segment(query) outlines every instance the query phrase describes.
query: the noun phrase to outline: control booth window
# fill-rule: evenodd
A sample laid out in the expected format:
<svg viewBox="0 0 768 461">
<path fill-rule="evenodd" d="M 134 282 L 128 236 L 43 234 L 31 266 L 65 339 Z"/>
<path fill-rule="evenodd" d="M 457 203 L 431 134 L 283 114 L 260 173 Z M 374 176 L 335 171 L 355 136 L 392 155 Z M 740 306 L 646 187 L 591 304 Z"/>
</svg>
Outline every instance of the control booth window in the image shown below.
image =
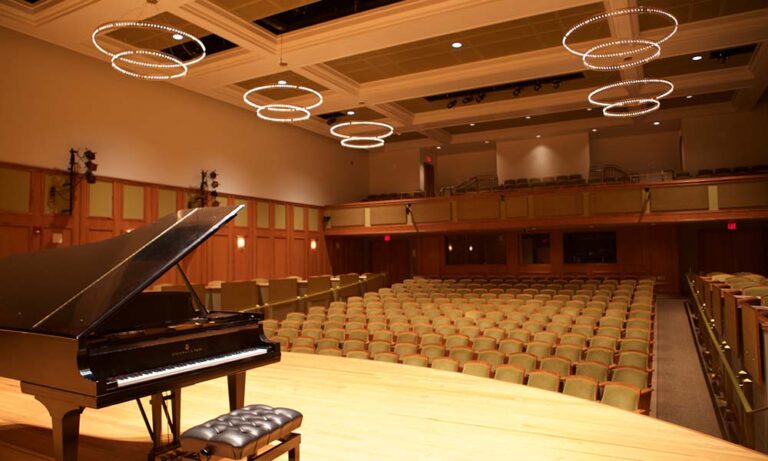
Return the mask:
<svg viewBox="0 0 768 461">
<path fill-rule="evenodd" d="M 550 264 L 550 237 L 548 233 L 537 233 L 531 234 L 527 233 L 521 235 L 520 246 L 521 264 L 525 265 L 530 264 Z"/>
<path fill-rule="evenodd" d="M 462 234 L 458 235 L 448 235 L 445 239 L 445 246 L 446 264 L 451 265 L 505 264 L 506 264 L 506 240 L 503 234 Z"/>
<path fill-rule="evenodd" d="M 574 232 L 572 233 L 564 233 L 563 237 L 564 255 L 564 263 L 569 264 L 600 263 L 617 263 L 616 238 L 616 232 Z"/>
</svg>

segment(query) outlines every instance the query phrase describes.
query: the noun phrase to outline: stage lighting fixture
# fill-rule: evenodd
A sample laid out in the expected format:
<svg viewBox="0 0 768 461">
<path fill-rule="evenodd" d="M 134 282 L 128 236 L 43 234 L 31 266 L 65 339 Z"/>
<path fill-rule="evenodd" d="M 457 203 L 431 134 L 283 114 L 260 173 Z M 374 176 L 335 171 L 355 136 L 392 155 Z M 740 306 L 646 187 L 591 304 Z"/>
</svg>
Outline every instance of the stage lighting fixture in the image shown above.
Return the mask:
<svg viewBox="0 0 768 461">
<path fill-rule="evenodd" d="M 452 99 L 447 103 L 446 108 L 450 109 L 454 108 L 457 104 L 457 100 L 456 99 Z"/>
<path fill-rule="evenodd" d="M 555 90 L 559 89 L 561 83 L 560 80 L 556 79 L 552 81 L 552 86 Z"/>
<path fill-rule="evenodd" d="M 534 91 L 538 92 L 539 91 L 542 89 L 542 82 L 540 81 L 536 81 L 533 87 Z"/>
<path fill-rule="evenodd" d="M 513 92 L 513 96 L 517 96 L 521 94 L 522 90 L 522 87 L 520 86 L 515 86 Z"/>
<path fill-rule="evenodd" d="M 478 103 L 482 103 L 484 100 L 486 96 L 485 92 L 480 94 L 475 96 L 475 101 Z"/>
<path fill-rule="evenodd" d="M 85 176 L 87 183 L 92 184 L 93 184 L 96 182 L 96 178 L 92 171 L 86 171 Z"/>
</svg>

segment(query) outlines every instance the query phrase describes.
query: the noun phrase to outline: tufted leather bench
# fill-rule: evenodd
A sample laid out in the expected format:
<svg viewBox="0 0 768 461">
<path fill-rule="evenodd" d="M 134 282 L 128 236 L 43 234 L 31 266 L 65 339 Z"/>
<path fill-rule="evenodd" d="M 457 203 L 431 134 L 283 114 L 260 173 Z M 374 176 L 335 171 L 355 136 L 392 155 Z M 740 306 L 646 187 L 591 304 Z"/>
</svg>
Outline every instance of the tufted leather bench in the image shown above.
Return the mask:
<svg viewBox="0 0 768 461">
<path fill-rule="evenodd" d="M 214 419 L 189 429 L 182 434 L 180 439 L 182 450 L 201 454 L 208 457 L 212 456 L 236 459 L 247 457 L 249 461 L 269 461 L 288 451 L 290 461 L 299 461 L 299 453 L 300 435 L 291 432 L 300 426 L 303 418 L 302 414 L 294 410 L 286 408 L 275 408 L 265 405 L 249 405 L 222 415 Z M 259 454 L 259 451 L 276 441 L 280 443 Z"/>
</svg>

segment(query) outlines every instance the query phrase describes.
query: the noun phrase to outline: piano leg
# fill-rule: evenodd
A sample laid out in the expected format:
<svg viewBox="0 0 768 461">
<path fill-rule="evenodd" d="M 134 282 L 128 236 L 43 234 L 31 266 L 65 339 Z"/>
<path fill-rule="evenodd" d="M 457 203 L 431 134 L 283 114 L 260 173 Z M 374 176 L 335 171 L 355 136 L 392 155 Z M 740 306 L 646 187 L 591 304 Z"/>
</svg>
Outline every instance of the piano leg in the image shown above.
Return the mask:
<svg viewBox="0 0 768 461">
<path fill-rule="evenodd" d="M 79 425 L 80 415 L 85 408 L 67 401 L 35 396 L 46 408 L 51 416 L 53 436 L 54 459 L 57 461 L 77 461 L 78 453 Z"/>
<path fill-rule="evenodd" d="M 245 372 L 240 372 L 234 374 L 228 375 L 228 387 L 230 411 L 243 407 L 244 403 L 245 381 L 246 377 Z"/>
</svg>

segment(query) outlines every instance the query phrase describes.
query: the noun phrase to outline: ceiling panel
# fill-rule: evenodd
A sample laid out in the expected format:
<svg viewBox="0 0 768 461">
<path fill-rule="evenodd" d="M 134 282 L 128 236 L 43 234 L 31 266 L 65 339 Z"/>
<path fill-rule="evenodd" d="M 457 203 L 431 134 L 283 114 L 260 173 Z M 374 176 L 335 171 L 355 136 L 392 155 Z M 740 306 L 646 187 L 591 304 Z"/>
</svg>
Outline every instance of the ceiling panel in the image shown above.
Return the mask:
<svg viewBox="0 0 768 461">
<path fill-rule="evenodd" d="M 657 7 L 674 15 L 681 24 L 715 18 L 764 8 L 768 8 L 768 1 L 764 0 L 642 0 L 641 5 Z M 669 21 L 657 15 L 643 14 L 639 18 L 640 29 L 644 31 L 669 26 Z"/>
<path fill-rule="evenodd" d="M 274 15 L 280 13 L 314 3 L 321 0 L 222 0 L 211 0 L 211 2 L 219 6 L 249 22 Z"/>
<path fill-rule="evenodd" d="M 734 67 L 745 66 L 749 64 L 756 48 L 755 44 L 744 48 L 739 52 L 734 54 L 728 53 L 728 50 L 724 50 L 727 57 L 721 59 L 717 50 L 676 56 L 667 58 L 661 58 L 644 65 L 646 75 L 650 77 L 664 77 L 716 70 Z M 691 59 L 697 55 L 701 55 L 703 59 L 696 61 Z"/>
<path fill-rule="evenodd" d="M 359 82 L 366 82 L 451 66 L 468 63 L 546 48 L 558 47 L 565 32 L 578 22 L 590 16 L 604 11 L 602 3 L 588 5 L 501 23 L 490 26 L 418 41 L 332 61 L 326 63 L 336 70 Z M 606 23 L 601 23 L 574 35 L 574 41 L 580 41 L 608 37 L 610 32 Z M 461 42 L 463 46 L 457 49 L 451 47 L 452 42 Z"/>
<path fill-rule="evenodd" d="M 401 142 L 425 139 L 427 137 L 417 132 L 397 133 L 388 138 L 386 138 L 386 142 L 389 143 Z"/>
</svg>

